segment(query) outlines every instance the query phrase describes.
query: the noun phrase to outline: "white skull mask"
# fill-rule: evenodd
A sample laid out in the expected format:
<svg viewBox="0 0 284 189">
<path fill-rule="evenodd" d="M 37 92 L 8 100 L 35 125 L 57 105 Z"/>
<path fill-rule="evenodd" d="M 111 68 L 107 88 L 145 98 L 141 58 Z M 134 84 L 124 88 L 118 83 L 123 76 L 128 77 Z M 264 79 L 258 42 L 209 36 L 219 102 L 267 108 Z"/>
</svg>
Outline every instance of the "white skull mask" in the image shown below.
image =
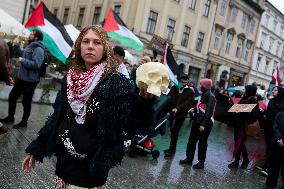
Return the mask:
<svg viewBox="0 0 284 189">
<path fill-rule="evenodd" d="M 161 92 L 165 91 L 168 87 L 170 81 L 169 80 L 169 73 L 166 67 L 162 64 L 158 62 L 149 62 L 139 66 L 136 71 L 136 81 L 138 88 L 143 88 L 147 90 L 147 92 L 159 97 L 161 94 Z"/>
</svg>

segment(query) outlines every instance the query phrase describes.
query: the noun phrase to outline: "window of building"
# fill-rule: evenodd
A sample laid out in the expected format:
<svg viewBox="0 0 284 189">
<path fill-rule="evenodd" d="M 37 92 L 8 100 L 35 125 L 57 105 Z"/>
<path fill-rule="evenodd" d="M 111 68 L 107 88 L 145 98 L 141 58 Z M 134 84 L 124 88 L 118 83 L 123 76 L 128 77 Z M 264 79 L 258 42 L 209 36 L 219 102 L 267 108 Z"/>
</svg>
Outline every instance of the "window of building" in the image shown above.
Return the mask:
<svg viewBox="0 0 284 189">
<path fill-rule="evenodd" d="M 269 59 L 266 59 L 266 62 L 264 71 L 267 73 L 268 73 L 268 69 L 270 61 Z"/>
<path fill-rule="evenodd" d="M 260 48 L 264 49 L 265 43 L 267 36 L 267 34 L 262 32 L 261 37 Z"/>
<path fill-rule="evenodd" d="M 114 8 L 114 12 L 118 15 L 120 15 L 121 9 L 121 5 L 115 5 Z"/>
<path fill-rule="evenodd" d="M 273 30 L 275 33 L 277 28 L 278 22 L 276 20 L 274 20 L 273 25 Z"/>
<path fill-rule="evenodd" d="M 238 12 L 238 9 L 235 7 L 233 7 L 231 11 L 230 20 L 232 23 L 236 21 L 237 16 Z"/>
<path fill-rule="evenodd" d="M 252 45 L 251 42 L 247 42 L 246 47 L 245 45 L 244 59 L 246 62 L 248 59 L 249 53 Z"/>
<path fill-rule="evenodd" d="M 58 8 L 54 8 L 53 13 L 57 18 Z"/>
<path fill-rule="evenodd" d="M 236 57 L 241 57 L 242 48 L 243 42 L 244 41 L 240 38 L 238 38 L 237 45 L 236 53 Z"/>
<path fill-rule="evenodd" d="M 218 49 L 219 47 L 220 40 L 221 38 L 222 32 L 220 28 L 216 28 L 215 34 L 214 45 L 214 49 Z"/>
<path fill-rule="evenodd" d="M 226 11 L 227 5 L 227 0 L 222 0 L 220 10 L 220 15 L 223 16 L 224 16 Z"/>
<path fill-rule="evenodd" d="M 168 22 L 166 33 L 166 39 L 169 39 L 167 40 L 172 41 L 173 36 L 174 32 L 175 24 L 175 20 L 171 19 L 169 19 Z"/>
<path fill-rule="evenodd" d="M 203 16 L 204 16 L 208 17 L 210 8 L 211 0 L 205 0 L 205 2 L 203 12 Z"/>
<path fill-rule="evenodd" d="M 284 28 L 282 24 L 280 31 L 280 37 L 283 38 L 283 34 Z"/>
<path fill-rule="evenodd" d="M 79 14 L 77 22 L 77 27 L 80 28 L 81 28 L 83 20 L 85 8 L 80 8 L 79 10 Z"/>
<path fill-rule="evenodd" d="M 225 53 L 229 54 L 230 48 L 233 38 L 233 34 L 232 33 L 228 33 L 226 41 Z"/>
<path fill-rule="evenodd" d="M 244 13 L 243 14 L 241 26 L 244 30 L 246 27 L 247 22 L 248 18 L 248 15 Z"/>
<path fill-rule="evenodd" d="M 273 46 L 274 42 L 274 39 L 270 37 L 269 43 L 269 47 L 268 49 L 271 53 L 272 51 Z"/>
<path fill-rule="evenodd" d="M 199 32 L 198 35 L 196 47 L 196 51 L 201 52 L 203 43 L 204 37 L 205 34 L 201 32 Z"/>
<path fill-rule="evenodd" d="M 187 26 L 185 26 L 184 29 L 181 42 L 181 46 L 187 47 L 189 39 L 191 28 Z"/>
<path fill-rule="evenodd" d="M 101 12 L 101 7 L 95 7 L 94 12 L 92 24 L 94 25 L 99 23 L 99 20 Z"/>
<path fill-rule="evenodd" d="M 69 8 L 65 8 L 64 11 L 62 23 L 65 25 L 67 24 L 68 17 L 69 13 Z"/>
<path fill-rule="evenodd" d="M 195 83 L 193 84 L 196 86 L 199 84 L 197 83 L 199 79 L 200 69 L 193 67 L 189 66 L 188 70 L 189 80 Z"/>
<path fill-rule="evenodd" d="M 146 32 L 150 34 L 153 34 L 155 32 L 155 28 L 157 21 L 158 13 L 154 12 L 155 11 L 150 11 L 150 12 L 148 20 Z"/>
<path fill-rule="evenodd" d="M 281 47 L 281 43 L 279 42 L 277 43 L 276 54 L 274 55 L 279 56 L 280 49 Z"/>
<path fill-rule="evenodd" d="M 196 1 L 197 0 L 188 0 L 188 7 L 193 10 L 195 9 Z"/>
<path fill-rule="evenodd" d="M 249 29 L 250 33 L 253 33 L 254 31 L 255 25 L 255 21 L 256 20 L 252 19 L 251 18 L 250 23 Z"/>
<path fill-rule="evenodd" d="M 265 16 L 265 21 L 264 25 L 267 27 L 268 27 L 270 19 L 270 17 L 267 13 Z"/>
<path fill-rule="evenodd" d="M 261 64 L 261 62 L 262 56 L 258 56 L 255 69 L 257 70 L 255 71 L 258 71 Z"/>
</svg>

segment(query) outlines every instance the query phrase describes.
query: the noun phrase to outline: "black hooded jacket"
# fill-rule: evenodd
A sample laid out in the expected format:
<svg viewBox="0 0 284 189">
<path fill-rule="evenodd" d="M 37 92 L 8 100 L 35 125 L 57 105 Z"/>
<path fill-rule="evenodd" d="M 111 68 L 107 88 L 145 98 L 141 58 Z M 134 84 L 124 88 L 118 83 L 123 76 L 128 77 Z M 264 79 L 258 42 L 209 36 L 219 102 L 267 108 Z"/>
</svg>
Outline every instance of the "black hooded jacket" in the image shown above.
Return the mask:
<svg viewBox="0 0 284 189">
<path fill-rule="evenodd" d="M 245 127 L 246 125 L 254 123 L 257 120 L 259 112 L 259 108 L 258 103 L 256 97 L 256 93 L 257 89 L 256 87 L 251 85 L 247 85 L 246 87 L 245 85 L 245 94 L 238 104 L 256 104 L 256 105 L 250 113 L 245 112 L 236 114 L 235 119 L 236 127 Z"/>
<path fill-rule="evenodd" d="M 280 139 L 284 140 L 284 111 L 280 112 L 276 115 L 274 122 L 273 129 L 273 137 L 272 141 L 276 143 L 279 139 Z"/>
<path fill-rule="evenodd" d="M 272 132 L 274 120 L 277 113 L 284 110 L 284 88 L 280 87 L 278 87 L 278 94 L 274 98 L 269 101 L 266 113 L 266 118 L 267 122 L 266 126 L 271 129 Z"/>
</svg>

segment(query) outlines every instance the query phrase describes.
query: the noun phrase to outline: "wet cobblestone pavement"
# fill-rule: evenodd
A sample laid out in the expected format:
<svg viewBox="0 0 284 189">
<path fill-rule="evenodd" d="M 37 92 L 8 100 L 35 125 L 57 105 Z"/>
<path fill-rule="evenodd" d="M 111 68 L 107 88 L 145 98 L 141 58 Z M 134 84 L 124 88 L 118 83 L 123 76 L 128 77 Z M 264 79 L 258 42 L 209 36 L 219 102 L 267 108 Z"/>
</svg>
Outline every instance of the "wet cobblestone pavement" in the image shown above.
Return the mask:
<svg viewBox="0 0 284 189">
<path fill-rule="evenodd" d="M 264 144 L 263 137 L 259 136 L 248 137 L 247 145 L 250 157 L 250 163 L 248 169 L 244 170 L 239 169 L 231 170 L 226 166 L 232 158 L 233 136 L 232 129 L 220 124 L 215 124 L 209 139 L 208 145 L 207 158 L 204 170 L 195 170 L 188 166 L 183 166 L 179 165 L 179 160 L 184 158 L 187 139 L 189 135 L 190 127 L 189 121 L 186 121 L 181 129 L 176 155 L 172 158 L 164 158 L 163 151 L 169 146 L 169 128 L 164 136 L 158 136 L 153 139 L 161 153 L 160 157 L 156 161 L 149 157 L 143 157 L 139 156 L 132 158 L 125 156 L 122 165 L 111 170 L 106 187 L 110 189 L 114 189 L 118 188 L 125 189 L 131 188 L 144 189 L 152 188 L 171 189 L 196 188 L 225 189 L 249 189 L 264 188 L 265 182 L 265 177 L 260 176 L 259 172 L 254 168 L 263 162 Z M 37 136 L 37 132 L 43 124 L 46 118 L 52 111 L 51 106 L 43 105 L 33 104 L 32 111 L 27 129 L 12 129 L 12 125 L 5 125 L 9 128 L 9 132 L 0 136 L 0 189 L 19 189 L 52 188 L 54 184 L 53 182 L 54 174 L 53 176 L 55 162 L 54 159 L 45 159 L 44 163 L 39 165 L 30 173 L 26 174 L 20 171 L 21 162 L 24 156 L 24 149 L 33 138 Z M 0 117 L 6 116 L 8 105 L 7 101 L 0 101 Z M 15 124 L 19 121 L 22 115 L 22 105 L 18 104 Z"/>
</svg>

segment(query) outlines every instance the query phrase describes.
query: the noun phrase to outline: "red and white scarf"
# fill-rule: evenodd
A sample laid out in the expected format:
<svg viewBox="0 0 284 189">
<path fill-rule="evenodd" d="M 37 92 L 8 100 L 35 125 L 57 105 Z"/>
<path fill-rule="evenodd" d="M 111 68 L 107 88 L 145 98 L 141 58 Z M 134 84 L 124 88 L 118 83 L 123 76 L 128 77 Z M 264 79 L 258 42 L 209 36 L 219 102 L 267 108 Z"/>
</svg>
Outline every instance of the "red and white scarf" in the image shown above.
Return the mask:
<svg viewBox="0 0 284 189">
<path fill-rule="evenodd" d="M 105 62 L 102 63 L 93 67 L 87 71 L 79 74 L 74 71 L 74 69 L 70 69 L 68 72 L 67 77 L 67 93 L 68 101 L 73 111 L 76 115 L 75 119 L 77 123 L 82 124 L 84 123 L 86 115 L 87 102 L 93 91 L 99 82 L 102 75 L 104 71 L 104 68 L 106 64 Z"/>
</svg>

